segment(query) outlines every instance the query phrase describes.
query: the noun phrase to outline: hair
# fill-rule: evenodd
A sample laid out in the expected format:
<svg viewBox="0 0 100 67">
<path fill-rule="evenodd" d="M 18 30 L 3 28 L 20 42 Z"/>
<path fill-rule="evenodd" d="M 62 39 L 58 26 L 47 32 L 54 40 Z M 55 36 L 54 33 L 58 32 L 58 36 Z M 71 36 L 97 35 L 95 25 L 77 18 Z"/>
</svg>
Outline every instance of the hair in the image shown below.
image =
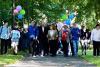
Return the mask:
<svg viewBox="0 0 100 67">
<path fill-rule="evenodd" d="M 56 30 L 56 26 L 55 25 L 51 25 L 50 28 L 53 28 L 51 29 Z"/>
<path fill-rule="evenodd" d="M 9 22 L 6 20 L 3 21 L 5 25 L 7 23 Z"/>
<path fill-rule="evenodd" d="M 100 23 L 96 24 L 96 26 L 94 27 L 100 26 Z"/>
</svg>

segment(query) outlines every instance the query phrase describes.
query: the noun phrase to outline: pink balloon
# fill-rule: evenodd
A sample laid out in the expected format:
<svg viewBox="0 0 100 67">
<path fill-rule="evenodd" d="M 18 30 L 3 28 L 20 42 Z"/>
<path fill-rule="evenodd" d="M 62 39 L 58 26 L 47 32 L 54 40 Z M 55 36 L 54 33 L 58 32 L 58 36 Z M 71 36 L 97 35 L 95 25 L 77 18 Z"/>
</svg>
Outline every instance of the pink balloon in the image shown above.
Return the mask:
<svg viewBox="0 0 100 67">
<path fill-rule="evenodd" d="M 21 9 L 22 11 L 22 8 L 19 4 L 16 8 L 16 10 L 20 11 Z"/>
<path fill-rule="evenodd" d="M 18 10 L 15 9 L 14 12 L 14 14 L 18 14 Z"/>
</svg>

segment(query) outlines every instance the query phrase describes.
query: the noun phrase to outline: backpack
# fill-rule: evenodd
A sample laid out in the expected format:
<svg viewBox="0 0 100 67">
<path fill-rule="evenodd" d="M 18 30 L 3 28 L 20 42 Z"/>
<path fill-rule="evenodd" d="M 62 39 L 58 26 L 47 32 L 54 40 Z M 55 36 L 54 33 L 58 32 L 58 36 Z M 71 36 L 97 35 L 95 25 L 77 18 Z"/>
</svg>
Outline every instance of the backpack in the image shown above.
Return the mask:
<svg viewBox="0 0 100 67">
<path fill-rule="evenodd" d="M 62 41 L 66 41 L 66 40 L 68 37 L 68 31 L 62 31 Z"/>
</svg>

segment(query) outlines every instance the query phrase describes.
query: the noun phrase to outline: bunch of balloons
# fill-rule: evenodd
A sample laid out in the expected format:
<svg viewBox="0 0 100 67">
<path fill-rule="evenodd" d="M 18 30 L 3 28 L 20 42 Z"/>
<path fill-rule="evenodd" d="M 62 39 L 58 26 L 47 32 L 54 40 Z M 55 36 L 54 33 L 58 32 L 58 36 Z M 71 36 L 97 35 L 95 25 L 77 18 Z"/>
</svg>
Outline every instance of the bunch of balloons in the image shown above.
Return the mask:
<svg viewBox="0 0 100 67">
<path fill-rule="evenodd" d="M 19 4 L 16 8 L 15 10 L 14 8 L 13 14 L 18 16 L 16 17 L 21 20 L 22 18 L 23 20 L 23 17 L 25 14 L 26 13 L 24 9 L 22 9 L 22 8 Z"/>
<path fill-rule="evenodd" d="M 74 19 L 77 14 L 76 12 L 70 12 L 67 19 L 64 21 L 64 24 L 70 25 L 72 20 Z"/>
</svg>

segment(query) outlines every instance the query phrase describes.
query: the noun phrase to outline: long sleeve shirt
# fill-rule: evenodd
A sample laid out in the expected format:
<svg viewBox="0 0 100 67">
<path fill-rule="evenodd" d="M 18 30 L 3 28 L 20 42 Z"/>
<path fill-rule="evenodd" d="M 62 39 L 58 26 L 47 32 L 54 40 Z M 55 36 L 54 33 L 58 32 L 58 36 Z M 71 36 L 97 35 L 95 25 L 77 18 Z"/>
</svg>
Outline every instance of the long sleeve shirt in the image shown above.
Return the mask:
<svg viewBox="0 0 100 67">
<path fill-rule="evenodd" d="M 8 27 L 2 26 L 0 28 L 0 38 L 3 39 L 9 39 L 10 33 L 10 31 Z"/>
<path fill-rule="evenodd" d="M 39 32 L 37 27 L 30 25 L 28 29 L 28 34 L 30 39 L 31 38 L 36 39 L 38 36 Z"/>
<path fill-rule="evenodd" d="M 99 41 L 100 43 L 100 28 L 99 30 L 95 29 L 93 29 L 91 33 L 91 40 L 94 41 Z"/>
</svg>

